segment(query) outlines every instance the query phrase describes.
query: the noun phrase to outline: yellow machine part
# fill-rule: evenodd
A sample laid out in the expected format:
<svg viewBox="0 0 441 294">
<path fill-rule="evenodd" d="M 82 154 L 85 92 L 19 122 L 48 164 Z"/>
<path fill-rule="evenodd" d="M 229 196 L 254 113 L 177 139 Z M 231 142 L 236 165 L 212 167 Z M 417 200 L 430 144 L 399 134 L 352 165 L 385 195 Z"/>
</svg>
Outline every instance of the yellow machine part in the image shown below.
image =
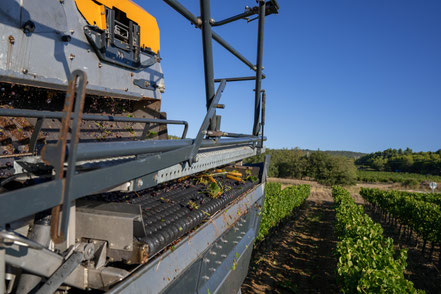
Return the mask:
<svg viewBox="0 0 441 294">
<path fill-rule="evenodd" d="M 160 49 L 160 34 L 156 19 L 135 3 L 129 0 L 75 0 L 78 9 L 83 16 L 90 25 L 95 25 L 104 31 L 106 28 L 105 6 L 111 9 L 116 8 L 126 13 L 127 18 L 137 23 L 140 27 L 140 42 L 141 46 L 150 48 L 153 52 L 158 53 Z"/>
</svg>

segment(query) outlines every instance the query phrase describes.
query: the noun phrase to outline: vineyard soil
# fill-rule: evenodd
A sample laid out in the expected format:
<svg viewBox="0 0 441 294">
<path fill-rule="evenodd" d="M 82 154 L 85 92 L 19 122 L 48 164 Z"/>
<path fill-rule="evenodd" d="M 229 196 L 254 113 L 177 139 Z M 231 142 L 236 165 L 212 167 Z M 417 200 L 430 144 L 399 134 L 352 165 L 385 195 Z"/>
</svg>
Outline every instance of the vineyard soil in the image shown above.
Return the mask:
<svg viewBox="0 0 441 294">
<path fill-rule="evenodd" d="M 336 238 L 334 232 L 335 210 L 330 188 L 321 185 L 315 182 L 303 180 L 269 178 L 269 181 L 282 183 L 282 187 L 295 184 L 309 184 L 311 188 L 311 194 L 304 205 L 278 227 L 276 231 L 270 233 L 266 240 L 255 250 L 250 266 L 248 276 L 242 288 L 242 293 L 338 293 L 335 278 L 335 270 L 337 261 L 334 255 L 336 244 Z M 385 236 L 393 238 L 396 249 L 403 248 L 408 250 L 408 264 L 405 274 L 406 278 L 413 282 L 416 289 L 422 289 L 429 293 L 440 293 L 441 277 L 441 267 L 438 262 L 440 248 L 436 245 L 432 258 L 428 257 L 430 250 L 430 244 L 427 244 L 425 257 L 421 255 L 422 240 L 417 241 L 415 233 L 411 238 L 398 234 L 398 228 L 387 223 L 380 214 L 372 212 L 359 193 L 360 187 L 378 188 L 388 190 L 396 188 L 393 184 L 371 184 L 360 184 L 348 188 L 356 203 L 365 206 L 365 210 L 374 220 L 383 226 Z"/>
<path fill-rule="evenodd" d="M 248 276 L 242 288 L 242 293 L 333 293 L 337 292 L 334 275 L 336 260 L 333 254 L 336 244 L 333 228 L 335 217 L 335 213 L 330 189 L 313 182 L 306 182 L 311 185 L 311 194 L 304 205 L 291 217 L 282 224 L 277 231 L 270 233 L 269 237 L 255 250 L 251 263 Z M 297 184 L 306 183 L 305 181 L 290 180 L 288 184 Z"/>
</svg>

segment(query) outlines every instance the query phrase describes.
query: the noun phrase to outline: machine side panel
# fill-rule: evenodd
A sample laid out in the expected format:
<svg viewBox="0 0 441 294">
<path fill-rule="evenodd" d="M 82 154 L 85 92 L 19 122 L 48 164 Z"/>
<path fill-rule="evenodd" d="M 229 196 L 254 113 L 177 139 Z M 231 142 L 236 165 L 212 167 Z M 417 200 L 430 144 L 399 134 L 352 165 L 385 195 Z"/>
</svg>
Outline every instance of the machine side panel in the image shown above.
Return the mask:
<svg viewBox="0 0 441 294">
<path fill-rule="evenodd" d="M 2 45 L 0 49 L 0 81 L 39 86 L 57 89 L 65 89 L 71 72 L 76 69 L 80 69 L 86 72 L 88 77 L 87 93 L 107 96 L 137 99 L 145 97 L 159 99 L 164 88 L 164 83 L 161 65 L 158 61 L 148 68 L 136 70 L 100 61 L 96 53 L 85 36 L 84 27 L 88 24 L 76 7 L 74 0 L 66 0 L 63 4 L 58 1 L 44 1 L 46 6 L 44 10 L 40 9 L 41 4 L 30 4 L 36 1 L 25 1 L 23 8 L 16 0 L 4 0 L 0 6 L 0 33 Z M 26 33 L 22 27 L 28 21 L 32 21 L 35 27 L 34 31 Z M 56 17 L 51 20 L 47 20 L 43 11 L 57 12 Z M 140 53 L 141 63 L 148 61 L 149 57 Z"/>
</svg>

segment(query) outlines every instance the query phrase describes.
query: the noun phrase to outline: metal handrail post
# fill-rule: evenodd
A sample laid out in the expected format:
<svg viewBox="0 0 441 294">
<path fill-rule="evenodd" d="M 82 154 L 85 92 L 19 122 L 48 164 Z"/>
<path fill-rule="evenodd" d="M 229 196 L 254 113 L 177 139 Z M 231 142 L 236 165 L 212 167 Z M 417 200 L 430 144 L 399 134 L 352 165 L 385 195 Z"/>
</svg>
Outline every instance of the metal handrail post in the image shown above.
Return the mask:
<svg viewBox="0 0 441 294">
<path fill-rule="evenodd" d="M 260 127 L 259 123 L 261 102 L 261 89 L 262 73 L 263 53 L 264 31 L 264 27 L 266 8 L 266 2 L 263 0 L 259 0 L 259 13 L 258 36 L 258 42 L 257 57 L 256 68 L 257 66 L 256 75 L 255 100 L 254 124 L 253 127 L 253 135 L 257 136 L 259 133 Z"/>
<path fill-rule="evenodd" d="M 207 112 L 208 111 L 215 94 L 214 81 L 214 68 L 213 61 L 212 38 L 212 29 L 210 21 L 211 17 L 210 4 L 210 0 L 200 0 L 201 21 L 202 21 L 201 27 L 202 35 L 203 50 L 204 66 L 205 79 L 206 101 Z M 216 129 L 216 112 L 212 115 L 209 129 L 213 131 Z"/>
<path fill-rule="evenodd" d="M 264 144 L 264 129 L 265 125 L 266 107 L 266 91 L 264 90 L 262 90 L 262 102 L 261 119 L 261 146 L 259 147 L 263 148 Z"/>
</svg>

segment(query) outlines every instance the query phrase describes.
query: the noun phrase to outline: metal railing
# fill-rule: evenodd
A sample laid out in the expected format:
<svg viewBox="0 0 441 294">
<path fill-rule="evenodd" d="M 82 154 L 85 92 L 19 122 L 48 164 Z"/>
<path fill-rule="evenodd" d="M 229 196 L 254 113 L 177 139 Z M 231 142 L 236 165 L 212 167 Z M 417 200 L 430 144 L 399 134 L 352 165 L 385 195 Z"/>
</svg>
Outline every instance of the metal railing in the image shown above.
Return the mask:
<svg viewBox="0 0 441 294">
<path fill-rule="evenodd" d="M 65 116 L 64 112 L 41 111 L 24 109 L 14 109 L 0 108 L 0 116 L 7 117 L 14 117 L 37 118 L 37 119 L 29 144 L 29 151 L 34 154 L 39 134 L 41 131 L 45 119 L 61 119 Z M 124 117 L 107 115 L 103 116 L 104 115 L 82 114 L 82 120 L 89 121 L 101 121 L 124 122 L 145 124 L 144 131 L 140 138 L 141 140 L 146 139 L 147 132 L 150 128 L 150 124 L 164 124 L 183 125 L 184 129 L 182 134 L 181 139 L 185 139 L 188 131 L 188 122 L 186 121 L 173 120 L 157 119 L 144 118 Z"/>
<path fill-rule="evenodd" d="M 210 0 L 200 0 L 200 18 L 197 17 L 176 0 L 163 0 L 169 5 L 202 31 L 202 37 L 204 61 L 205 82 L 207 109 L 214 96 L 214 83 L 222 81 L 219 79 L 214 79 L 214 72 L 212 46 L 212 38 L 250 68 L 256 72 L 256 77 L 243 77 L 229 78 L 221 79 L 228 82 L 233 81 L 244 81 L 255 80 L 255 96 L 254 119 L 252 131 L 252 136 L 258 136 L 262 128 L 260 123 L 261 109 L 261 81 L 264 77 L 262 72 L 264 31 L 264 26 L 265 16 L 271 14 L 278 13 L 279 6 L 276 0 L 264 1 L 266 0 L 258 0 L 258 6 L 251 8 L 247 8 L 245 12 L 218 22 L 211 19 Z M 214 26 L 220 26 L 257 14 L 258 28 L 257 58 L 256 66 L 211 29 Z M 215 131 L 217 127 L 216 116 L 216 112 L 211 119 L 210 130 Z"/>
</svg>

